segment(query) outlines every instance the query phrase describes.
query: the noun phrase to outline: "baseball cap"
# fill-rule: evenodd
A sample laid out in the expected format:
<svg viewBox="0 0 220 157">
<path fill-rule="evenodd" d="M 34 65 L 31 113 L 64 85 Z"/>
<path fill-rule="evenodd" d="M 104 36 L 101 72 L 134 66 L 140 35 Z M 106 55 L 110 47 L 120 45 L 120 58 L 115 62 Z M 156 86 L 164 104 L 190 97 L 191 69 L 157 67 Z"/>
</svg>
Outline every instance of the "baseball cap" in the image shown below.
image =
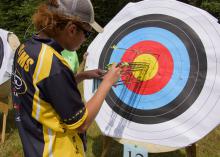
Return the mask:
<svg viewBox="0 0 220 157">
<path fill-rule="evenodd" d="M 94 30 L 100 33 L 104 31 L 104 29 L 95 21 L 94 16 L 94 10 L 92 4 L 90 0 L 57 0 L 57 6 L 51 5 L 49 3 L 49 8 L 51 11 L 59 13 L 69 17 L 75 16 L 79 17 L 82 22 L 85 22 L 91 25 Z"/>
</svg>

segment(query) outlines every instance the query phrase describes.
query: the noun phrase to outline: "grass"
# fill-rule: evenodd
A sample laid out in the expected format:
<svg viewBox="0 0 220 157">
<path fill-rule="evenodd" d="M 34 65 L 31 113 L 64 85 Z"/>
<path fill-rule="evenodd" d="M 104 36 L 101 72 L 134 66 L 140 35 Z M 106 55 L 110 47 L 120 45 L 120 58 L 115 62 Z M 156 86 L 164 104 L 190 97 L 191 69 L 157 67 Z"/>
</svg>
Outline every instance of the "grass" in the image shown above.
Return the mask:
<svg viewBox="0 0 220 157">
<path fill-rule="evenodd" d="M 15 126 L 13 117 L 13 113 L 14 112 L 10 111 L 8 116 L 7 123 L 6 135 L 6 139 L 4 144 L 0 144 L 0 157 L 23 157 L 23 154 L 21 142 L 18 133 L 18 131 Z M 197 157 L 220 157 L 220 126 L 217 128 L 204 138 L 197 143 Z M 100 157 L 103 149 L 102 147 L 103 143 L 103 137 L 96 123 L 93 123 L 91 127 L 89 128 L 88 133 L 88 149 L 87 154 L 86 152 L 87 157 Z M 111 140 L 110 143 L 110 147 L 107 151 L 107 156 L 104 157 L 122 157 L 123 155 L 123 145 L 116 142 L 117 141 Z M 185 151 L 184 149 L 180 149 L 180 150 L 172 152 L 167 153 L 149 154 L 149 157 L 184 157 L 186 156 Z M 2 122 L 2 114 L 0 114 L 0 123 Z M 0 126 L 2 126 L 2 124 L 0 124 Z"/>
</svg>

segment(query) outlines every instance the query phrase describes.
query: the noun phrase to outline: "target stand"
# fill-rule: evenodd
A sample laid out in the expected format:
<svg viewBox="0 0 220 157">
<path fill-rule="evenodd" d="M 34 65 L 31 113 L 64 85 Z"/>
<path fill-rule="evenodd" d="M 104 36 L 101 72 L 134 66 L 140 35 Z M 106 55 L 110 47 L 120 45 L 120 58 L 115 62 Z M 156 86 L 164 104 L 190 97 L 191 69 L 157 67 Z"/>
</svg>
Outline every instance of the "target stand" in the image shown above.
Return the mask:
<svg viewBox="0 0 220 157">
<path fill-rule="evenodd" d="M 5 137 L 6 125 L 8 112 L 9 108 L 8 105 L 2 102 L 0 102 L 0 112 L 4 113 L 3 114 L 3 119 L 2 128 L 1 139 L 1 143 L 4 143 Z"/>
<path fill-rule="evenodd" d="M 0 112 L 4 113 L 3 114 L 2 132 L 1 135 L 1 143 L 4 143 L 5 139 L 6 126 L 7 122 L 7 119 L 8 111 L 13 108 L 12 107 L 11 90 L 11 79 L 10 81 L 12 65 L 14 53 L 20 43 L 16 35 L 10 32 L 0 29 Z"/>
</svg>

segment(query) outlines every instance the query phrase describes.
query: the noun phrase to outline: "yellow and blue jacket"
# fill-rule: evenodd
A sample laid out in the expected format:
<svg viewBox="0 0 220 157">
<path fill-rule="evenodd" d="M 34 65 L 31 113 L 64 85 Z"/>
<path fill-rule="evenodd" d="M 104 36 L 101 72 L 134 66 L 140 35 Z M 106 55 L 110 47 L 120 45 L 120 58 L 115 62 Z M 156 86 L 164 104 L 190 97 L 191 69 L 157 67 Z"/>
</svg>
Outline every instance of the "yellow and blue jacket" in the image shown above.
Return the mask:
<svg viewBox="0 0 220 157">
<path fill-rule="evenodd" d="M 14 60 L 12 80 L 12 91 L 14 108 L 16 109 L 16 114 L 15 118 L 23 146 L 25 157 L 80 157 L 84 156 L 83 142 L 76 130 L 85 120 L 87 116 L 87 111 L 82 101 L 81 96 L 77 88 L 77 84 L 74 78 L 74 75 L 68 64 L 61 55 L 62 47 L 55 41 L 51 39 L 41 39 L 36 36 L 34 36 L 28 40 L 17 49 Z"/>
</svg>

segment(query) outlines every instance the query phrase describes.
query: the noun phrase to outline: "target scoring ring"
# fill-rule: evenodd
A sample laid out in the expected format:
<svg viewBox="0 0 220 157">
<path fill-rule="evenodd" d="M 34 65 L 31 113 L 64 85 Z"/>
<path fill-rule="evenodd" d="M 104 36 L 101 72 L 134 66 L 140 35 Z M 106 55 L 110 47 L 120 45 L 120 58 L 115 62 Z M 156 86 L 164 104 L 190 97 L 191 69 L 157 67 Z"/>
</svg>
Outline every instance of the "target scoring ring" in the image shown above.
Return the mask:
<svg viewBox="0 0 220 157">
<path fill-rule="evenodd" d="M 143 62 L 143 63 L 147 64 L 147 68 L 146 68 L 132 72 L 133 76 L 139 81 L 145 81 L 150 80 L 157 74 L 158 70 L 158 62 L 157 60 L 153 55 L 149 54 L 143 54 L 138 56 L 132 61 L 135 63 Z"/>
</svg>

